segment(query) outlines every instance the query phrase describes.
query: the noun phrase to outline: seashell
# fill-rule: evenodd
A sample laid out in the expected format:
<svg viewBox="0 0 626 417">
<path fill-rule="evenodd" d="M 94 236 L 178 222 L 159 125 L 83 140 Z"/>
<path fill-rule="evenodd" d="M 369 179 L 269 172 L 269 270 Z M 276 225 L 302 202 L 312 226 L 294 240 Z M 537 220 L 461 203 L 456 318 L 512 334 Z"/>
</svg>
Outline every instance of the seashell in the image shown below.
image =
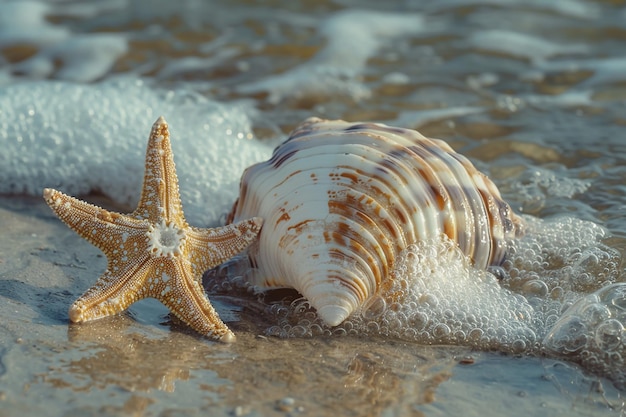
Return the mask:
<svg viewBox="0 0 626 417">
<path fill-rule="evenodd" d="M 239 197 L 228 217 L 228 223 L 256 216 L 265 220 L 257 242 L 248 249 L 247 256 L 252 268 L 248 277 L 253 284 L 262 287 L 292 287 L 308 299 L 322 320 L 330 326 L 338 325 L 381 290 L 392 277 L 391 273 L 397 255 L 410 244 L 447 235 L 471 260 L 478 269 L 500 264 L 504 260 L 508 241 L 521 232 L 522 223 L 502 198 L 494 183 L 474 167 L 470 161 L 441 140 L 427 138 L 412 130 L 371 123 L 354 123 L 309 118 L 292 132 L 289 138 L 275 149 L 271 159 L 246 168 L 241 180 Z"/>
</svg>

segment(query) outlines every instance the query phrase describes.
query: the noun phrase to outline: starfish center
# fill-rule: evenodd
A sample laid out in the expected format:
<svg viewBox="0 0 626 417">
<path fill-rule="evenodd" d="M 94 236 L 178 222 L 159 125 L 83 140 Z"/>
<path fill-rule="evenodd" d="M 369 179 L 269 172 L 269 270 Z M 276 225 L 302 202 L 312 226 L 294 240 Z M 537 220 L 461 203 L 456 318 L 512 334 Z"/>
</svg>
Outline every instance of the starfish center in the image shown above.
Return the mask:
<svg viewBox="0 0 626 417">
<path fill-rule="evenodd" d="M 168 224 L 163 221 L 162 222 L 154 225 L 150 225 L 147 235 L 150 253 L 157 257 L 165 256 L 172 257 L 179 255 L 182 251 L 182 245 L 184 244 L 185 236 L 184 230 L 180 229 L 174 224 Z"/>
</svg>

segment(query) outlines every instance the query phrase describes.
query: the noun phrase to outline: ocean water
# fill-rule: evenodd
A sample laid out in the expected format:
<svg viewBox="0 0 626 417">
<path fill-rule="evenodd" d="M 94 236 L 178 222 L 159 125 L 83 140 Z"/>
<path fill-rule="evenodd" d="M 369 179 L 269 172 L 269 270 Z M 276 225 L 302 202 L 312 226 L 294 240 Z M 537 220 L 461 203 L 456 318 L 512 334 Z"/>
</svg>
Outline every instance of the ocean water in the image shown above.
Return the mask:
<svg viewBox="0 0 626 417">
<path fill-rule="evenodd" d="M 626 2 L 579 0 L 529 1 L 516 0 L 372 1 L 148 1 L 142 0 L 60 1 L 0 0 L 0 215 L 4 235 L 0 247 L 0 415 L 201 415 L 455 415 L 539 414 L 544 415 L 624 415 L 626 382 L 626 284 L 623 258 L 626 245 L 626 64 L 623 42 L 626 31 Z M 527 229 L 502 267 L 476 271 L 449 244 L 428 242 L 410 247 L 396 267 L 396 287 L 406 295 L 395 304 L 376 297 L 359 313 L 337 328 L 325 328 L 305 300 L 290 292 L 257 293 L 236 275 L 221 278 L 219 269 L 205 278 L 208 295 L 239 341 L 230 347 L 204 340 L 173 321 L 157 302 L 139 302 L 124 315 L 80 326 L 68 325 L 67 308 L 106 268 L 101 255 L 57 221 L 39 197 L 47 186 L 131 212 L 139 198 L 149 126 L 162 114 L 169 123 L 185 213 L 190 224 L 206 227 L 221 224 L 237 196 L 239 179 L 246 166 L 265 159 L 295 125 L 310 116 L 379 122 L 416 129 L 428 136 L 444 139 L 492 178 L 514 210 L 525 218 Z"/>
</svg>

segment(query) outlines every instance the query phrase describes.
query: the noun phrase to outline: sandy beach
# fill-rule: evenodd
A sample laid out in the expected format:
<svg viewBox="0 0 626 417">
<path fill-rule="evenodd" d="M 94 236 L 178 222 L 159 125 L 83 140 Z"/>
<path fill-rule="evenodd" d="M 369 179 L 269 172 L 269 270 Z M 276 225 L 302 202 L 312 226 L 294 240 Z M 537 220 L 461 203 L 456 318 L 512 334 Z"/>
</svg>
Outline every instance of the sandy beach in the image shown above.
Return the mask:
<svg viewBox="0 0 626 417">
<path fill-rule="evenodd" d="M 134 304 L 125 314 L 85 324 L 69 324 L 67 308 L 105 269 L 105 257 L 58 221 L 41 198 L 29 197 L 1 197 L 0 212 L 3 235 L 0 245 L 0 315 L 2 319 L 0 370 L 0 416 L 36 415 L 49 416 L 188 415 L 311 416 L 335 414 L 358 416 L 399 415 L 436 415 L 501 416 L 514 408 L 518 414 L 554 416 L 621 415 L 621 395 L 608 381 L 584 373 L 573 364 L 539 357 L 479 352 L 456 346 L 429 346 L 380 338 L 341 337 L 286 339 L 264 336 L 268 321 L 254 308 L 245 308 L 241 299 L 209 295 L 224 320 L 236 332 L 237 340 L 233 345 L 211 342 L 169 318 L 167 309 L 152 299 Z M 97 197 L 90 200 L 102 204 L 108 201 Z"/>
</svg>

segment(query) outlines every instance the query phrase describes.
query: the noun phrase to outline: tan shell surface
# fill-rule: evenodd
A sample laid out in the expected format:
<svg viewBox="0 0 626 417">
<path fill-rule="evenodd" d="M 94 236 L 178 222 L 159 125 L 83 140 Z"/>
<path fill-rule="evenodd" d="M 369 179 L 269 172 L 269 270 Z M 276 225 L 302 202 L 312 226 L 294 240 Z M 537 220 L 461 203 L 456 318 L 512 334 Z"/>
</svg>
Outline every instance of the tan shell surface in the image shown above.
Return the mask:
<svg viewBox="0 0 626 417">
<path fill-rule="evenodd" d="M 263 287 L 293 287 L 309 300 L 322 319 L 329 325 L 339 324 L 377 293 L 389 278 L 397 255 L 410 244 L 446 235 L 453 240 L 478 268 L 501 264 L 506 254 L 507 241 L 520 232 L 521 222 L 502 198 L 494 183 L 475 168 L 470 161 L 441 140 L 427 138 L 412 130 L 371 123 L 351 123 L 310 118 L 294 130 L 288 139 L 275 149 L 271 159 L 249 167 L 242 175 L 239 198 L 228 217 L 230 222 L 255 216 L 265 219 L 258 242 L 250 247 L 248 255 L 253 271 L 250 275 L 253 284 Z"/>
</svg>

